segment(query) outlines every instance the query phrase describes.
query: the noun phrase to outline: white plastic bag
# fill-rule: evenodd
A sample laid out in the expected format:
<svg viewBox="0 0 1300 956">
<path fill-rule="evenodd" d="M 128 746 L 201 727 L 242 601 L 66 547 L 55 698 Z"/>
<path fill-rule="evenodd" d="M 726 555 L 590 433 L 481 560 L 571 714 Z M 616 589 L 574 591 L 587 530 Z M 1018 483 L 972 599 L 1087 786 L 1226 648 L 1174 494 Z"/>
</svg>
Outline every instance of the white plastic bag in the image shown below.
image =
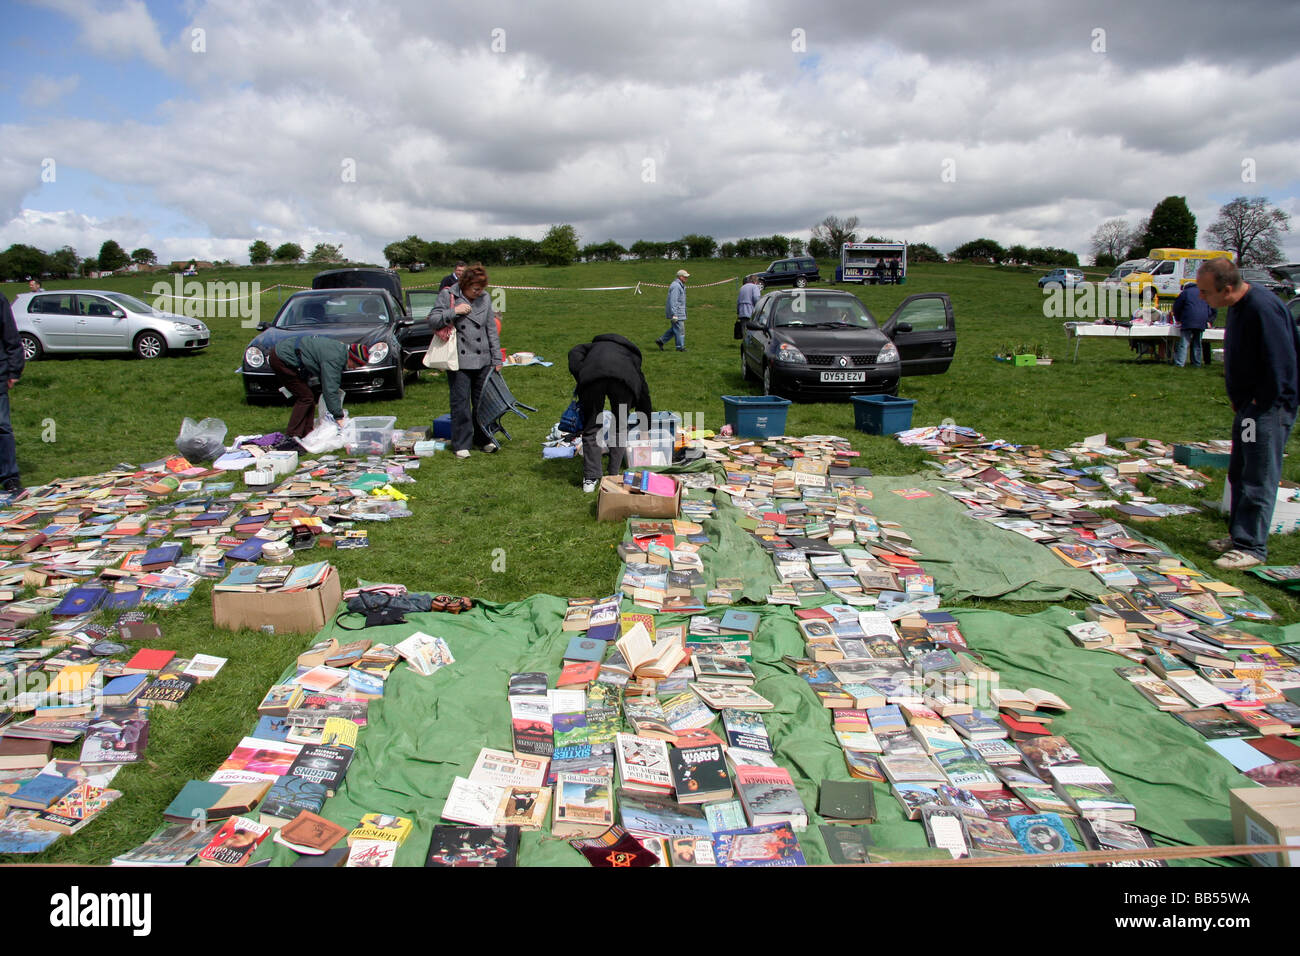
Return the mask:
<svg viewBox="0 0 1300 956">
<path fill-rule="evenodd" d="M 306 436 L 297 439 L 306 451 L 313 455 L 325 454 L 342 448 L 344 444 L 342 430 L 337 423 L 325 418 Z"/>
</svg>

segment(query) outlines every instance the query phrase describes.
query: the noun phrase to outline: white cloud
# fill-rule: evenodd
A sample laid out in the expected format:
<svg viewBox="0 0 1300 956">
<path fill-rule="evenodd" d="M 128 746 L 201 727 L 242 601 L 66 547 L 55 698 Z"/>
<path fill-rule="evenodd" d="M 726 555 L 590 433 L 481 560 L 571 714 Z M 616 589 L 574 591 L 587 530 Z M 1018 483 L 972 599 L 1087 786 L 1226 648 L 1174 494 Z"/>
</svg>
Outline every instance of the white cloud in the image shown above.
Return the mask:
<svg viewBox="0 0 1300 956">
<path fill-rule="evenodd" d="M 352 257 L 377 259 L 384 244 L 412 233 L 439 239 L 508 233 L 539 237 L 552 222 L 572 222 L 586 240 L 787 234 L 803 236 L 825 214 L 858 215 L 866 231 L 931 241 L 945 251 L 974 236 L 1084 251 L 1097 223 L 1118 215 L 1136 222 L 1166 195 L 1186 195 L 1204 228 L 1230 196 L 1256 191 L 1291 209 L 1300 177 L 1300 56 L 1274 42 L 1228 38 L 1186 23 L 1185 59 L 1164 46 L 1148 54 L 1127 38 L 1128 7 L 1108 1 L 1064 18 L 1018 9 L 1016 31 L 986 30 L 1010 15 L 1005 5 L 980 0 L 877 18 L 763 2 L 709 6 L 671 0 L 648 11 L 590 1 L 554 9 L 498 3 L 433 11 L 410 1 L 366 9 L 335 1 L 307 9 L 241 0 L 197 4 L 188 26 L 205 30 L 206 53 L 190 53 L 186 40 L 167 53 L 158 28 L 138 0 L 110 8 L 55 1 L 83 27 L 83 40 L 102 55 L 132 57 L 168 70 L 190 92 L 161 106 L 155 119 L 113 124 L 87 118 L 0 128 L 9 155 L 0 160 L 0 218 L 30 204 L 33 164 L 50 155 L 172 212 L 240 260 L 252 239 L 341 242 Z M 1242 158 L 1256 160 L 1258 184 L 1240 183 Z M 1090 48 L 1093 27 L 1107 28 L 1108 53 Z M 807 30 L 807 53 L 791 51 L 791 29 Z M 16 220 L 0 227 L 0 244 L 26 229 Z M 940 178 L 945 159 L 956 162 L 957 182 Z M 505 52 L 493 52 L 493 29 L 504 30 Z M 122 147 L 85 152 L 85 142 L 114 142 Z M 355 183 L 341 177 L 343 161 L 355 160 Z M 654 162 L 654 182 L 645 182 L 646 159 Z M 99 227 L 85 226 L 87 246 Z"/>
<path fill-rule="evenodd" d="M 81 78 L 75 74 L 62 78 L 57 78 L 39 74 L 32 77 L 21 97 L 22 104 L 39 109 L 44 109 L 54 104 L 77 89 Z"/>
</svg>

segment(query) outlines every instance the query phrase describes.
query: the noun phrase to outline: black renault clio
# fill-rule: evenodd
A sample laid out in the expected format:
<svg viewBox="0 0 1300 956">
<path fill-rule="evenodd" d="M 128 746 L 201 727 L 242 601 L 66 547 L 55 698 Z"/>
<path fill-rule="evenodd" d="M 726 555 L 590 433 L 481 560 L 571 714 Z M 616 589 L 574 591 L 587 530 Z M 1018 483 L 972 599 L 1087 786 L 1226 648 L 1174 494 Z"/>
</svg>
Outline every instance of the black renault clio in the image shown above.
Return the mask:
<svg viewBox="0 0 1300 956">
<path fill-rule="evenodd" d="M 795 290 L 771 292 L 762 297 L 745 329 L 741 345 L 742 371 L 746 379 L 761 378 L 765 394 L 802 398 L 834 399 L 866 394 L 897 394 L 901 376 L 946 372 L 955 352 L 956 333 L 952 305 L 946 293 L 927 293 L 909 296 L 882 327 L 855 295 L 839 291 Z"/>
</svg>

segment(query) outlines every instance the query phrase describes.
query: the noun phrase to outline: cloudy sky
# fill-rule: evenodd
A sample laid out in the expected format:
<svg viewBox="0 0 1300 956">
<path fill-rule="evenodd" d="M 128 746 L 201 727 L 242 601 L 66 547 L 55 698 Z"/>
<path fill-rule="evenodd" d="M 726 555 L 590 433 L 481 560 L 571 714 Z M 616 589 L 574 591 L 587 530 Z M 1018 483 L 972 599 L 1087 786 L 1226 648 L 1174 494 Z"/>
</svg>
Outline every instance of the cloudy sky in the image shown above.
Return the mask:
<svg viewBox="0 0 1300 956">
<path fill-rule="evenodd" d="M 803 236 L 826 214 L 858 215 L 863 231 L 933 243 L 944 252 L 973 237 L 1086 251 L 1096 225 L 1115 216 L 1137 223 L 1165 195 L 1185 195 L 1203 230 L 1235 195 L 1263 195 L 1298 218 L 1283 244 L 1289 262 L 1300 256 L 1300 4 L 1182 2 L 1004 3 L 975 0 L 913 4 L 668 0 L 637 6 L 612 2 L 439 4 L 402 0 L 276 4 L 252 0 L 166 3 L 155 0 L 0 0 L 4 15 L 0 82 L 0 249 L 15 242 L 94 255 L 105 239 L 152 248 L 162 261 L 191 257 L 245 261 L 251 240 L 339 243 L 350 258 L 377 260 L 384 245 L 414 232 L 428 240 L 513 234 L 540 238 L 551 223 L 572 222 L 584 241 L 670 239 L 695 231 L 725 239 L 776 233 Z"/>
</svg>

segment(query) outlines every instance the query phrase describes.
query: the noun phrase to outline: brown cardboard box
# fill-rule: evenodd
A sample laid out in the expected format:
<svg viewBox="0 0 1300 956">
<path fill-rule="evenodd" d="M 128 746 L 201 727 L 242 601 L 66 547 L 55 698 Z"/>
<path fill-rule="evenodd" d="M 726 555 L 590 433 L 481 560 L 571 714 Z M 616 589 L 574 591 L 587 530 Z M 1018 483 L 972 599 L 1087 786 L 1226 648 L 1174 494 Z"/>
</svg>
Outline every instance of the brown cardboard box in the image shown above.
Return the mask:
<svg viewBox="0 0 1300 956">
<path fill-rule="evenodd" d="M 213 619 L 216 627 L 228 630 L 250 629 L 257 630 L 266 625 L 274 626 L 276 633 L 315 633 L 329 623 L 342 600 L 342 592 L 337 570 L 332 567 L 319 587 L 293 592 L 247 592 L 213 591 Z"/>
<path fill-rule="evenodd" d="M 605 476 L 600 483 L 597 517 L 599 521 L 621 521 L 631 516 L 669 518 L 676 518 L 680 512 L 681 484 L 675 481 L 676 491 L 673 497 L 652 495 L 628 489 L 623 485 L 619 476 Z"/>
<path fill-rule="evenodd" d="M 1243 845 L 1258 844 L 1270 845 L 1279 844 L 1295 845 L 1297 849 L 1286 854 L 1274 852 L 1257 854 L 1246 858 L 1255 865 L 1266 866 L 1300 867 L 1300 787 L 1254 787 L 1230 790 L 1230 803 L 1235 843 Z"/>
</svg>

